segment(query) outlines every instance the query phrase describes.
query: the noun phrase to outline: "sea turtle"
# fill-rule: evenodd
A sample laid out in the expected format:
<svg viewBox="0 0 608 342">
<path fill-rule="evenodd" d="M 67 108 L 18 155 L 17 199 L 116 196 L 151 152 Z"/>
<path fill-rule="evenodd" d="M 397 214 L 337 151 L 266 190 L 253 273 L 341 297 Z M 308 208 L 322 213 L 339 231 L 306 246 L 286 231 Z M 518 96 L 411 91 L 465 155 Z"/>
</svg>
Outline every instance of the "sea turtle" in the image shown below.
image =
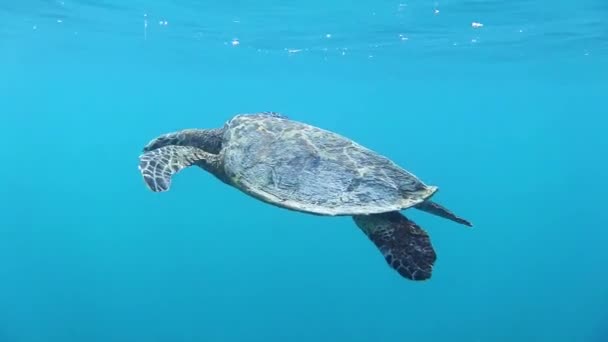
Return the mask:
<svg viewBox="0 0 608 342">
<path fill-rule="evenodd" d="M 224 183 L 234 187 L 255 198 L 278 207 L 311 214 L 329 216 L 352 216 L 355 223 L 379 249 L 388 264 L 402 276 L 412 280 L 425 280 L 431 277 L 436 255 L 427 233 L 415 223 L 404 216 L 400 211 L 412 207 L 472 227 L 470 222 L 457 216 L 442 206 L 430 200 L 439 188 L 425 184 L 414 175 L 400 167 L 387 158 L 339 134 L 297 121 L 274 111 L 235 115 L 220 128 L 208 129 L 187 129 L 162 135 L 148 142 L 139 158 L 139 169 L 148 188 L 156 193 L 169 190 L 172 176 L 184 168 L 195 165 L 211 173 Z"/>
</svg>

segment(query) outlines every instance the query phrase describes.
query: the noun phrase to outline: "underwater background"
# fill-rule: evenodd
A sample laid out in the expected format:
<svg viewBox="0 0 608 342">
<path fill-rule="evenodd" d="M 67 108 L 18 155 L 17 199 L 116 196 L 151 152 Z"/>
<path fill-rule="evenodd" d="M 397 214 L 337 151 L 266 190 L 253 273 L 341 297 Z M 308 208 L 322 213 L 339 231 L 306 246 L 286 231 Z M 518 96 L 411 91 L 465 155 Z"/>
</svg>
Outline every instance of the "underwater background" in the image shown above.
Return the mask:
<svg viewBox="0 0 608 342">
<path fill-rule="evenodd" d="M 0 1 L 0 156 L 0 342 L 253 341 L 608 341 L 608 238 L 606 202 L 607 97 L 608 89 L 608 3 L 602 0 L 562 1 L 323 1 L 65 0 Z M 432 279 L 421 283 L 401 278 L 349 217 L 318 217 L 276 208 L 249 197 L 196 168 L 185 169 L 174 178 L 171 191 L 155 194 L 146 188 L 136 166 L 143 145 L 160 134 L 185 128 L 217 128 L 236 113 L 275 111 L 344 135 L 384 155 L 440 189 L 435 199 L 474 224 L 472 229 L 411 209 L 403 213 L 427 230 L 438 255 Z"/>
</svg>

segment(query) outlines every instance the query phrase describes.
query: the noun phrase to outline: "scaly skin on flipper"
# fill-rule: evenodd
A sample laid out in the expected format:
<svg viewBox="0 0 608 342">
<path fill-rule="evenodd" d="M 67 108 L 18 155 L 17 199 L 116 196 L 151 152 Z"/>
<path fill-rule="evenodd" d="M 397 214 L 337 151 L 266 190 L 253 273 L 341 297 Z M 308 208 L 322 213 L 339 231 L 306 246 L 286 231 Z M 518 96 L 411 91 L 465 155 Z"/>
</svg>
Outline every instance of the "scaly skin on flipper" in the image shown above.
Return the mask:
<svg viewBox="0 0 608 342">
<path fill-rule="evenodd" d="M 428 234 L 414 222 L 408 219 L 400 213 L 395 211 L 381 214 L 354 216 L 353 218 L 356 223 L 376 246 L 385 258 L 386 262 L 402 276 L 412 280 L 426 280 L 431 278 L 433 266 L 436 259 L 436 254 L 433 248 Z"/>
<path fill-rule="evenodd" d="M 172 176 L 179 171 L 196 163 L 204 163 L 211 166 L 218 164 L 218 157 L 195 147 L 168 145 L 146 152 L 139 157 L 139 169 L 144 180 L 149 189 L 155 192 L 161 192 L 169 190 Z"/>
</svg>

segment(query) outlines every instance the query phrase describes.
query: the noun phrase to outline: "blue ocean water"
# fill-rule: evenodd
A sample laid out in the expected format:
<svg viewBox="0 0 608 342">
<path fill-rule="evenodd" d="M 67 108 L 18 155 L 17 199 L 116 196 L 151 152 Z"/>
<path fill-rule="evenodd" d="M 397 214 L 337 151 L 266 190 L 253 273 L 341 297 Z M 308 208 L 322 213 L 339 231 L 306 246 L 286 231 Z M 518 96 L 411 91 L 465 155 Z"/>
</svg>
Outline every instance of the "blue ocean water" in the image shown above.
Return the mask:
<svg viewBox="0 0 608 342">
<path fill-rule="evenodd" d="M 598 0 L 568 1 L 384 1 L 347 2 L 142 0 L 22 0 L 0 2 L 0 119 L 2 151 L 0 215 L 0 342 L 234 341 L 608 341 L 608 231 L 606 227 L 606 96 L 608 88 L 608 4 Z M 236 113 L 276 110 L 295 119 L 338 132 L 389 157 L 441 191 L 434 198 L 476 225 L 471 229 L 412 209 L 403 212 L 429 232 L 438 257 L 431 280 L 423 282 L 408 281 L 389 268 L 381 254 L 349 218 L 315 217 L 269 206 L 225 185 L 203 171 L 191 167 L 177 174 L 168 193 L 152 193 L 146 188 L 136 167 L 143 145 L 160 134 L 189 127 L 219 127 Z"/>
</svg>

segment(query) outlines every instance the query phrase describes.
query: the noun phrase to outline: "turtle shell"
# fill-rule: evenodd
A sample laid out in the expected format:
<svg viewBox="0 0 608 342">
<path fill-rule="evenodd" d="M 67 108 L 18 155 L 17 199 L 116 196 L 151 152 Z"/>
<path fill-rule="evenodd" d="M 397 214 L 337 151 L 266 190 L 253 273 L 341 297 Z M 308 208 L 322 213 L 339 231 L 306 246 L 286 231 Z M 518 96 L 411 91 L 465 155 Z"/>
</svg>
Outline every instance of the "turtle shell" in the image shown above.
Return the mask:
<svg viewBox="0 0 608 342">
<path fill-rule="evenodd" d="M 320 215 L 363 215 L 405 209 L 422 202 L 438 189 L 434 186 L 427 186 L 412 174 L 398 166 L 390 160 L 338 134 L 277 115 L 257 114 L 243 114 L 234 117 L 226 123 L 221 154 L 225 175 L 232 185 L 252 196 L 271 204 L 290 209 Z"/>
</svg>

